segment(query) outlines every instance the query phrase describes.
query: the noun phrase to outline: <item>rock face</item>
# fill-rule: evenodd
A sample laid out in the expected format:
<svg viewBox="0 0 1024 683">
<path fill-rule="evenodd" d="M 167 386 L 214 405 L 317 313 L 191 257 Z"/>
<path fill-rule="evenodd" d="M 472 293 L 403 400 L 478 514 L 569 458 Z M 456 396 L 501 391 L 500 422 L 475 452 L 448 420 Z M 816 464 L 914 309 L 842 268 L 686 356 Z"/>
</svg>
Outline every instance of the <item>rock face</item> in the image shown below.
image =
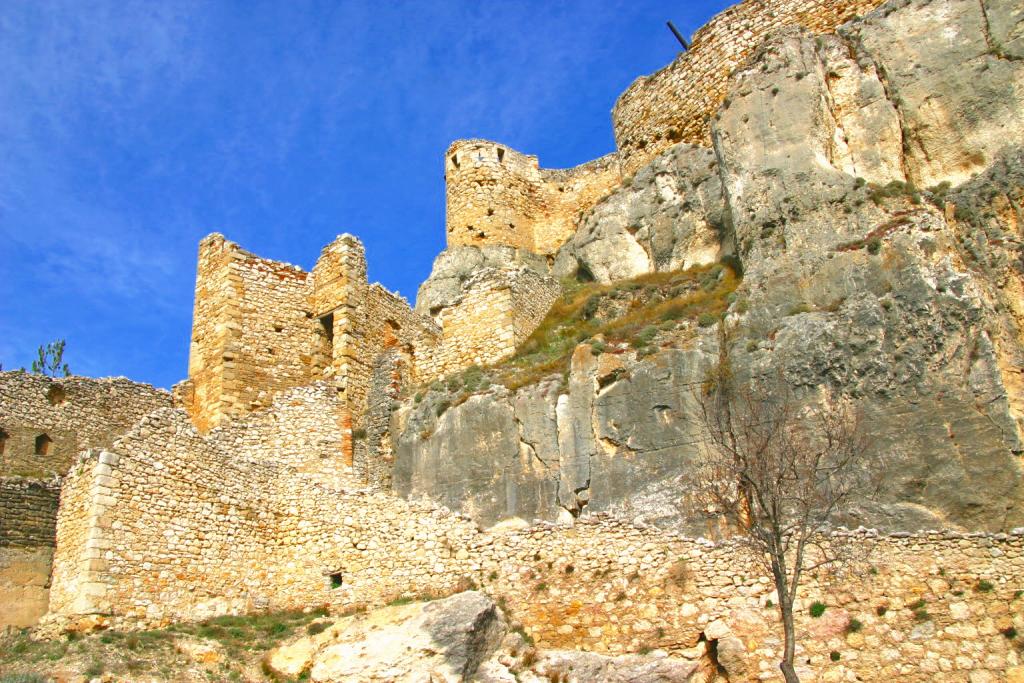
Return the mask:
<svg viewBox="0 0 1024 683">
<path fill-rule="evenodd" d="M 308 670 L 310 679 L 319 682 L 390 680 L 396 682 L 442 681 L 455 683 L 471 678 L 482 662 L 498 648 L 508 629 L 493 600 L 481 593 L 469 591 L 442 600 L 383 608 L 372 613 L 345 618 L 315 635 L 298 639 L 275 650 L 268 656 L 267 665 L 280 675 L 295 677 Z"/>
<path fill-rule="evenodd" d="M 453 304 L 462 297 L 463 285 L 473 273 L 486 268 L 498 268 L 523 265 L 543 275 L 549 274 L 549 267 L 545 258 L 523 249 L 497 245 L 480 246 L 455 246 L 444 250 L 435 259 L 431 274 L 421 285 L 418 291 L 415 311 L 425 315 L 436 315 L 437 311 Z"/>
<path fill-rule="evenodd" d="M 398 412 L 392 430 L 399 434 L 393 480 L 395 491 L 406 496 L 427 495 L 468 514 L 487 526 L 507 517 L 554 520 L 583 513 L 608 512 L 672 526 L 684 518 L 678 482 L 694 452 L 693 408 L 689 393 L 703 365 L 699 351 L 665 351 L 652 361 L 637 361 L 634 354 L 594 356 L 586 344 L 575 353 L 566 393 L 559 394 L 559 381 L 549 381 L 511 393 L 497 386 L 435 417 L 435 397 L 429 396 L 408 417 Z"/>
<path fill-rule="evenodd" d="M 1024 523 L 1022 338 L 1024 277 L 1020 232 L 1024 226 L 1024 7 L 1013 0 L 894 0 L 827 37 L 788 28 L 772 36 L 732 78 L 728 97 L 712 122 L 713 150 L 677 144 L 592 210 L 554 260 L 555 275 L 581 274 L 601 282 L 683 267 L 733 254 L 745 274 L 726 322 L 736 330 L 729 349 L 742 372 L 780 371 L 806 393 L 830 386 L 857 401 L 866 416 L 874 447 L 887 465 L 886 487 L 879 502 L 864 503 L 855 522 L 891 528 L 958 527 L 1004 531 Z M 394 488 L 403 495 L 428 495 L 490 524 L 507 517 L 556 519 L 601 511 L 698 533 L 700 524 L 683 514 L 686 466 L 699 435 L 688 403 L 694 384 L 717 355 L 717 335 L 713 328 L 700 331 L 692 343 L 639 360 L 629 351 L 592 357 L 587 346 L 575 355 L 569 377 L 511 391 L 495 387 L 443 412 L 432 399 L 402 407 L 391 419 L 396 446 Z"/>
<path fill-rule="evenodd" d="M 709 667 L 706 648 L 695 648 L 693 660 L 679 657 L 630 655 L 615 657 L 579 651 L 557 650 L 538 652 L 517 633 L 509 633 L 503 614 L 487 595 L 470 590 L 438 601 L 386 607 L 369 613 L 344 618 L 307 637 L 299 638 L 270 652 L 264 663 L 277 675 L 292 678 L 307 675 L 311 681 L 323 683 L 390 681 L 397 683 L 463 683 L 501 683 L 517 681 L 579 683 L 598 681 L 629 683 L 695 683 L 709 680 L 701 673 Z"/>
<path fill-rule="evenodd" d="M 658 270 L 668 271 L 716 261 L 721 255 L 728 219 L 722 199 L 722 189 L 714 151 L 681 143 L 638 172 L 626 185 L 608 196 L 587 214 L 578 231 L 560 250 L 553 267 L 555 274 L 562 277 L 580 273 L 602 282 L 608 282 Z"/>
</svg>

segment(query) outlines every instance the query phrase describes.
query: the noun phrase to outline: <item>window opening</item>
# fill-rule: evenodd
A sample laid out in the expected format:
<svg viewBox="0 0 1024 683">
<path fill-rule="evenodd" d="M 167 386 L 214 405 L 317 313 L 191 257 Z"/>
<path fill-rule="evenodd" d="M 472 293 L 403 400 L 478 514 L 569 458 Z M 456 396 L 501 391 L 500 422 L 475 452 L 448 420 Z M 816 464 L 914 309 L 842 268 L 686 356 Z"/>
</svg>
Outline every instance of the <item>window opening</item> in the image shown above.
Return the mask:
<svg viewBox="0 0 1024 683">
<path fill-rule="evenodd" d="M 333 343 L 334 334 L 333 327 L 333 312 L 320 318 L 319 320 L 324 330 L 328 342 Z"/>
<path fill-rule="evenodd" d="M 35 455 L 47 455 L 51 444 L 52 444 L 52 439 L 47 434 L 43 433 L 35 438 Z"/>
</svg>

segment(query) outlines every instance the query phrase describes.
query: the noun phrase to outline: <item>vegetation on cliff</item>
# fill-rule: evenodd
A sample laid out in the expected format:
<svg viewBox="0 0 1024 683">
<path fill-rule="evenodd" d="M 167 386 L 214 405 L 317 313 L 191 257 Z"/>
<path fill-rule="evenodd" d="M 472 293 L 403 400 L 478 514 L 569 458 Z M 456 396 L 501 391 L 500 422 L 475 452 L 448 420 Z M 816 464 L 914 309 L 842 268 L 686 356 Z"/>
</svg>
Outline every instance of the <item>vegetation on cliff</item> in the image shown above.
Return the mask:
<svg viewBox="0 0 1024 683">
<path fill-rule="evenodd" d="M 563 294 L 538 327 L 518 350 L 514 357 L 492 369 L 495 380 L 513 390 L 535 382 L 547 375 L 567 372 L 570 357 L 577 344 L 589 341 L 596 353 L 617 345 L 627 344 L 640 350 L 641 354 L 653 353 L 654 349 L 690 339 L 696 327 L 714 324 L 722 317 L 733 300 L 740 278 L 732 265 L 717 263 L 669 272 L 652 273 L 611 284 L 585 283 L 570 279 L 563 284 Z"/>
</svg>

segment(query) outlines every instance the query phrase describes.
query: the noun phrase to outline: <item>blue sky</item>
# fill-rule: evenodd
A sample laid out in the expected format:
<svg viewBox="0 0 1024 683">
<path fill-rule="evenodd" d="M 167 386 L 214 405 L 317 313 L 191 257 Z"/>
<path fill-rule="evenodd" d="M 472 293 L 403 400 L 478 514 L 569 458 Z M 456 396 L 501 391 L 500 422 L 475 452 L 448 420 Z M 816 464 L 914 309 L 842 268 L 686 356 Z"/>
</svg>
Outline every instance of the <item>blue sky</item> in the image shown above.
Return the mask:
<svg viewBox="0 0 1024 683">
<path fill-rule="evenodd" d="M 215 230 L 259 255 L 311 268 L 322 246 L 342 231 L 357 234 L 366 244 L 370 278 L 412 299 L 444 242 L 443 152 L 454 138 L 481 137 L 502 141 L 554 168 L 573 166 L 613 150 L 610 107 L 632 80 L 670 62 L 678 48 L 663 22 L 671 18 L 686 36 L 729 4 L 716 0 L 667 3 L 650 0 L 552 2 L 341 2 L 6 0 L 0 3 L 0 334 L 0 362 L 6 370 L 29 365 L 40 343 L 66 337 L 66 359 L 76 374 L 124 376 L 166 387 L 186 376 L 197 240 Z"/>
</svg>

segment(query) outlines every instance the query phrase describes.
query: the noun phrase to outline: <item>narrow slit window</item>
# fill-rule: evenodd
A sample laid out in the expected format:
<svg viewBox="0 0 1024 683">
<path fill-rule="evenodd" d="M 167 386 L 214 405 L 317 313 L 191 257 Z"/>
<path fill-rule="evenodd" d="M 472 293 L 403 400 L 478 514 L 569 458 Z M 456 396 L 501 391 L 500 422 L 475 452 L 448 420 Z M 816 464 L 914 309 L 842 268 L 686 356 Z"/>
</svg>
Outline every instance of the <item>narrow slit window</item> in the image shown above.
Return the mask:
<svg viewBox="0 0 1024 683">
<path fill-rule="evenodd" d="M 452 155 L 451 160 L 452 163 L 455 168 L 459 170 L 460 166 L 457 155 Z"/>
<path fill-rule="evenodd" d="M 0 429 L 0 455 L 4 454 L 6 449 L 6 445 L 9 438 L 9 434 L 4 430 Z"/>
<path fill-rule="evenodd" d="M 333 325 L 333 312 L 319 319 L 329 343 L 333 343 L 334 334 Z"/>
<path fill-rule="evenodd" d="M 343 577 L 342 572 L 332 572 L 329 576 L 330 585 L 331 589 L 337 589 L 342 587 L 343 581 Z"/>
<path fill-rule="evenodd" d="M 502 163 L 504 158 L 505 150 L 501 147 L 497 148 L 497 158 L 499 163 Z"/>
<path fill-rule="evenodd" d="M 44 432 L 35 438 L 35 455 L 47 455 L 53 440 L 46 434 Z"/>
</svg>

